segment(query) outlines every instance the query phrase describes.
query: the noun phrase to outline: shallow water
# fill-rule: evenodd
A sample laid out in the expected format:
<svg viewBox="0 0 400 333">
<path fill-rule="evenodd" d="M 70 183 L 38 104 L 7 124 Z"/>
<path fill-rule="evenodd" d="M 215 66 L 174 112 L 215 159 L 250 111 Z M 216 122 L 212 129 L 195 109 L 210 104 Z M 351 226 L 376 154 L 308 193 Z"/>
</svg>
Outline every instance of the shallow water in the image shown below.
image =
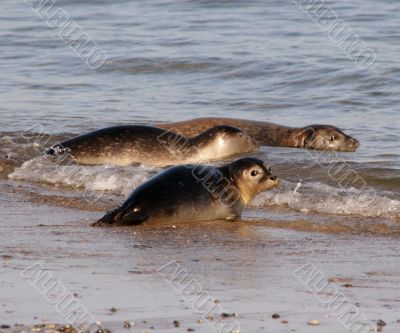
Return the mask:
<svg viewBox="0 0 400 333">
<path fill-rule="evenodd" d="M 70 235 L 91 230 L 87 226 L 105 210 L 121 202 L 133 188 L 159 170 L 140 165 L 122 168 L 113 166 L 91 166 L 80 169 L 73 165 L 60 165 L 38 156 L 43 149 L 65 138 L 104 126 L 126 123 L 150 124 L 207 116 L 225 116 L 268 121 L 291 126 L 301 126 L 317 123 L 333 124 L 361 141 L 361 146 L 356 153 L 320 153 L 296 149 L 265 147 L 254 155 L 265 160 L 282 180 L 282 187 L 256 197 L 242 217 L 256 229 L 260 242 L 250 241 L 266 250 L 249 250 L 251 255 L 262 256 L 274 250 L 267 243 L 269 233 L 276 233 L 281 241 L 305 237 L 299 251 L 305 251 L 311 238 L 317 237 L 332 255 L 343 247 L 352 254 L 363 245 L 383 258 L 387 243 L 396 242 L 399 235 L 400 199 L 400 136 L 397 110 L 400 100 L 400 86 L 398 56 L 400 49 L 398 30 L 400 4 L 396 1 L 329 1 L 324 4 L 334 10 L 376 54 L 376 62 L 369 68 L 359 68 L 293 1 L 116 1 L 55 1 L 109 56 L 102 68 L 91 70 L 24 1 L 3 0 L 0 5 L 0 73 L 0 178 L 2 206 L 2 228 L 20 224 L 30 215 L 34 221 L 28 229 L 44 221 L 60 219 L 59 224 L 73 229 Z M 219 277 L 203 276 L 217 289 L 221 287 L 228 302 L 232 301 L 228 290 L 221 286 L 225 270 Z M 261 263 L 248 261 L 251 284 L 267 272 L 256 269 Z M 361 276 L 365 265 L 372 268 L 366 253 L 361 255 L 352 274 Z M 58 252 L 50 249 L 30 257 L 51 262 Z M 253 287 L 240 289 L 246 278 L 239 277 L 236 287 L 242 292 L 256 293 Z M 288 304 L 292 298 L 290 291 L 281 303 L 279 294 L 271 304 Z M 251 319 L 258 310 L 257 305 L 250 316 L 250 330 L 263 325 Z M 281 264 L 286 265 L 293 259 L 282 249 Z M 1 243 L 18 242 L 18 233 L 12 233 L 14 238 L 3 238 Z M 382 289 L 388 298 L 397 280 Z M 222 242 L 240 242 L 242 238 L 236 234 Z M 28 234 L 25 238 L 30 248 L 38 244 Z M 12 269 L 4 280 L 5 285 L 14 279 Z M 28 311 L 20 315 L 27 324 L 31 315 Z M 46 232 L 38 231 L 41 238 L 54 240 Z M 108 241 L 111 249 L 122 235 L 118 236 Z M 88 219 L 77 230 L 73 226 L 84 218 Z M 85 265 L 89 267 L 102 259 L 96 258 Z M 329 246 L 330 237 L 334 237 L 333 251 Z M 265 295 L 254 302 L 263 305 Z M 140 256 L 135 249 L 125 254 Z M 226 252 L 211 246 L 218 255 Z M 171 246 L 169 256 L 180 247 Z M 3 317 L 12 322 L 14 313 Z M 277 277 L 270 271 L 269 283 Z M 98 288 L 113 281 L 105 279 Z M 95 250 L 94 241 L 86 253 Z M 271 328 L 276 324 L 268 322 L 265 327 Z M 117 266 L 125 264 L 115 258 Z M 148 302 L 149 313 L 154 303 Z M 338 258 L 337 269 L 342 267 Z M 300 315 L 302 323 L 306 316 Z"/>
<path fill-rule="evenodd" d="M 395 37 L 396 3 L 389 1 L 379 2 L 327 3 L 377 54 L 376 62 L 369 69 L 361 69 L 350 59 L 293 3 L 251 1 L 244 3 L 225 1 L 217 4 L 205 1 L 102 2 L 78 1 L 58 1 L 56 6 L 65 10 L 108 54 L 108 59 L 99 70 L 91 70 L 26 4 L 7 1 L 1 5 L 5 9 L 2 20 L 1 38 L 5 51 L 0 55 L 2 74 L 8 79 L 0 81 L 1 157 L 25 161 L 36 156 L 42 147 L 79 133 L 107 125 L 126 123 L 149 123 L 178 120 L 202 116 L 230 116 L 269 121 L 294 126 L 301 126 L 313 123 L 329 123 L 339 127 L 360 140 L 361 146 L 356 153 L 322 154 L 289 149 L 264 147 L 259 155 L 271 164 L 275 172 L 290 183 L 273 202 L 299 210 L 292 202 L 291 193 L 300 179 L 305 186 L 298 191 L 305 211 L 334 214 L 351 214 L 386 218 L 399 216 L 400 150 L 396 108 L 399 103 L 400 83 L 395 57 L 399 50 L 398 43 L 389 42 Z M 33 165 L 17 170 L 11 178 L 111 191 L 117 194 L 126 194 L 150 173 L 145 169 L 122 170 L 123 188 L 117 172 L 109 168 L 89 167 L 85 180 L 74 181 L 58 170 L 56 177 L 50 170 Z M 51 134 L 45 139 L 36 137 L 40 147 L 30 147 L 30 139 L 17 145 L 9 142 L 26 136 L 26 132 Z M 369 192 L 362 199 L 341 188 L 358 187 Z M 323 198 L 316 208 L 313 199 L 318 199 Z M 27 39 L 26 30 L 34 37 Z M 337 192 L 345 192 L 339 199 Z"/>
</svg>

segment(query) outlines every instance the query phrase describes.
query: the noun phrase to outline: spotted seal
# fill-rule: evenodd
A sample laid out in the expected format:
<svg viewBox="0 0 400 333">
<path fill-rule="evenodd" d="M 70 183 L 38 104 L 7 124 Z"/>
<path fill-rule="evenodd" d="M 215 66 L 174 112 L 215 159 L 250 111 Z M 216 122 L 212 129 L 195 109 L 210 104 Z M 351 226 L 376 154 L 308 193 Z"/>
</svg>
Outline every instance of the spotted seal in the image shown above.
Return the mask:
<svg viewBox="0 0 400 333">
<path fill-rule="evenodd" d="M 267 122 L 228 118 L 199 118 L 180 122 L 159 124 L 157 126 L 167 129 L 172 128 L 180 134 L 190 136 L 194 136 L 203 131 L 211 127 L 219 125 L 227 125 L 234 126 L 243 130 L 251 137 L 262 145 L 273 146 L 301 148 L 324 150 L 353 152 L 358 148 L 359 144 L 358 140 L 346 134 L 336 127 L 329 125 L 320 125 L 316 124 L 303 127 L 288 127 Z"/>
<path fill-rule="evenodd" d="M 188 138 L 172 131 L 150 126 L 132 125 L 124 125 L 105 128 L 81 135 L 62 142 L 47 150 L 47 154 L 51 155 L 69 153 L 77 163 L 86 164 L 111 164 L 123 166 L 138 162 L 155 166 L 164 166 L 185 163 L 197 163 L 202 161 L 219 160 L 237 154 L 247 153 L 258 149 L 258 143 L 252 139 L 240 129 L 228 125 L 215 126 L 192 138 Z"/>
</svg>

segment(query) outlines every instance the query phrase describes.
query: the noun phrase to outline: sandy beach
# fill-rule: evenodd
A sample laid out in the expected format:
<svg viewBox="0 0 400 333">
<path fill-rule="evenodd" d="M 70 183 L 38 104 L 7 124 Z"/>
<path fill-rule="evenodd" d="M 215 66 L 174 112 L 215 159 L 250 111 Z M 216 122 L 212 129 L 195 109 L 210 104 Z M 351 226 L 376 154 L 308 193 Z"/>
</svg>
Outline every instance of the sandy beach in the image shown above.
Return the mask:
<svg viewBox="0 0 400 333">
<path fill-rule="evenodd" d="M 226 321 L 233 319 L 240 325 L 240 331 L 261 332 L 272 330 L 276 332 L 346 332 L 345 328 L 340 321 L 295 274 L 307 263 L 323 273 L 322 281 L 336 286 L 338 295 L 343 295 L 373 324 L 380 319 L 385 321 L 384 332 L 397 332 L 399 328 L 400 299 L 395 295 L 400 281 L 398 236 L 361 235 L 345 230 L 333 231 L 313 230 L 299 231 L 289 223 L 280 222 L 278 228 L 274 221 L 253 220 L 246 211 L 243 222 L 207 222 L 195 226 L 185 224 L 168 227 L 145 226 L 112 228 L 91 227 L 89 223 L 99 217 L 102 213 L 32 203 L 23 195 L 14 193 L 3 183 L 1 209 L 3 217 L 1 228 L 1 259 L 2 273 L 1 324 L 10 325 L 4 332 L 15 331 L 15 324 L 30 325 L 48 323 L 68 324 L 62 314 L 45 298 L 43 286 L 37 288 L 25 270 L 34 264 L 38 264 L 60 282 L 89 313 L 106 328 L 116 332 L 132 331 L 137 332 L 149 331 L 178 332 L 191 328 L 198 332 L 209 332 L 215 319 L 220 316 Z M 206 294 L 218 303 L 218 308 L 206 315 L 194 307 L 190 297 L 180 292 L 176 282 L 181 278 L 163 267 L 172 262 L 187 272 L 187 279 L 195 280 Z M 321 324 L 310 328 L 309 320 L 318 320 Z M 135 323 L 134 328 L 123 327 L 126 321 Z M 179 328 L 174 326 L 175 320 L 179 321 Z"/>
</svg>

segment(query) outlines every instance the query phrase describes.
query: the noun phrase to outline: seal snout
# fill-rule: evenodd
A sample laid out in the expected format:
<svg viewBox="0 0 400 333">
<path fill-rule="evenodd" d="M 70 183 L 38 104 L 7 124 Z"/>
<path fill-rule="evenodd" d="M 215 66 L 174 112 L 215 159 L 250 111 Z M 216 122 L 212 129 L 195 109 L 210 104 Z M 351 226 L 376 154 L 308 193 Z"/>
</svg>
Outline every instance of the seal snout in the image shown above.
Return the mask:
<svg viewBox="0 0 400 333">
<path fill-rule="evenodd" d="M 360 145 L 359 141 L 357 139 L 353 138 L 351 140 L 351 144 L 354 148 L 355 151 Z"/>
<path fill-rule="evenodd" d="M 272 183 L 271 188 L 274 187 L 278 187 L 280 184 L 280 180 L 277 176 L 273 175 L 269 175 L 271 176 L 268 176 L 268 183 Z M 270 188 L 267 184 L 267 189 Z"/>
<path fill-rule="evenodd" d="M 347 144 L 343 151 L 349 151 L 353 152 L 357 150 L 357 149 L 360 145 L 359 141 L 356 139 L 352 137 L 348 137 L 350 138 L 347 138 Z"/>
</svg>

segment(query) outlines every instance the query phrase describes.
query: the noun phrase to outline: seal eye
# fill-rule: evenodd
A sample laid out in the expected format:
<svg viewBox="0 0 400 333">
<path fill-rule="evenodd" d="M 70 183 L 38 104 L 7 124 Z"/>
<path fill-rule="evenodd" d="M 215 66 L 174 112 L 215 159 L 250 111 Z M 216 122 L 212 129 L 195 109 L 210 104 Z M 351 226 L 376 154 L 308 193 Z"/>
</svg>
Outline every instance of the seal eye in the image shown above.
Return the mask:
<svg viewBox="0 0 400 333">
<path fill-rule="evenodd" d="M 252 170 L 251 172 L 251 176 L 255 177 L 255 176 L 259 175 L 259 171 L 257 170 Z"/>
</svg>

